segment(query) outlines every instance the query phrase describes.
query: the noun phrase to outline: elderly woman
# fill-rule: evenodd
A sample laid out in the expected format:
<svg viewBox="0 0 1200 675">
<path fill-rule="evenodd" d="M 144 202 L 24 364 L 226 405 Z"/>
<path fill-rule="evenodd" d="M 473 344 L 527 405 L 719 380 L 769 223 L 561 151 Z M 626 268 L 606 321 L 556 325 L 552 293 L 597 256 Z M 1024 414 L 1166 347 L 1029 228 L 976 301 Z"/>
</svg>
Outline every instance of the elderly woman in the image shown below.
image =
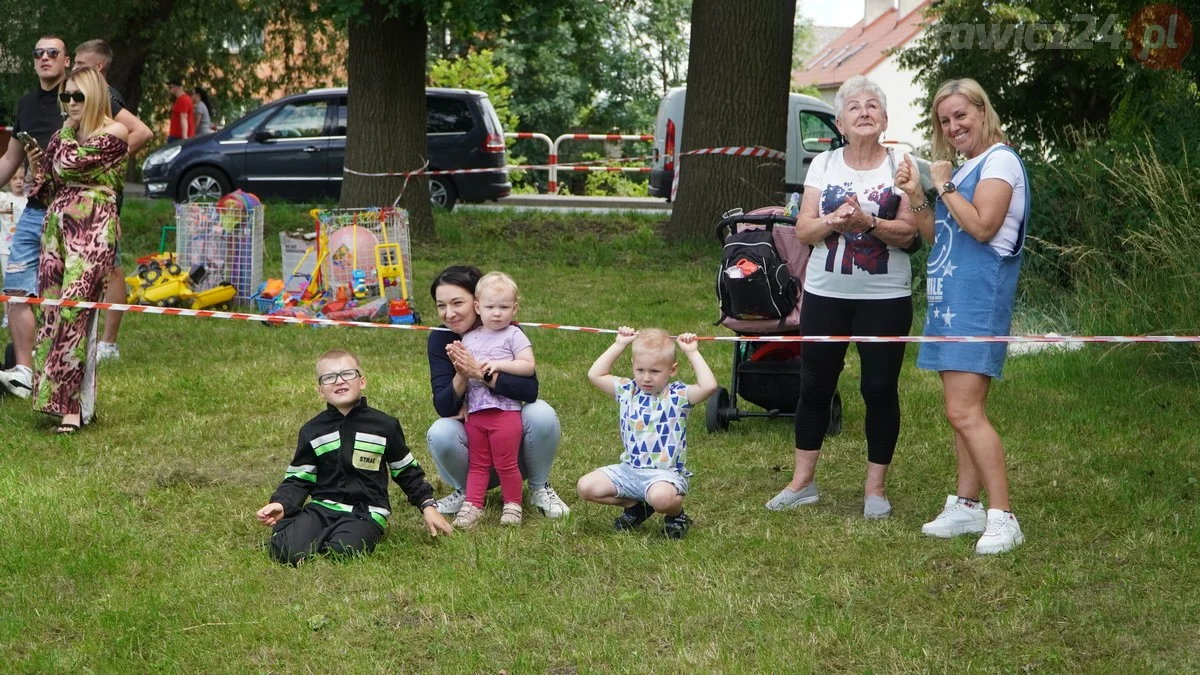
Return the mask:
<svg viewBox="0 0 1200 675">
<path fill-rule="evenodd" d="M 569 509 L 549 484 L 549 473 L 557 453 L 561 433 L 556 411 L 546 402 L 538 400 L 538 383 L 536 375 L 525 377 L 502 373 L 492 378 L 485 378 L 480 365 L 461 341 L 461 337 L 482 323 L 475 309 L 475 289 L 483 273 L 471 266 L 453 266 L 445 269 L 435 277 L 430 289 L 444 330 L 430 333 L 427 347 L 434 406 L 441 419 L 436 420 L 427 432 L 428 447 L 442 479 L 456 489 L 438 502 L 436 507 L 444 515 L 456 515 L 466 501 L 464 492 L 468 473 L 468 440 L 462 417 L 463 405 L 470 380 L 476 380 L 506 397 L 524 402 L 521 410 L 523 433 L 518 455 L 518 469 L 528 483 L 531 504 L 550 519 L 569 515 Z M 498 478 L 493 470 L 490 487 L 498 486 Z"/>
<path fill-rule="evenodd" d="M 918 225 L 923 237 L 934 242 L 927 266 L 928 311 L 925 323 L 925 335 L 1004 335 L 1009 333 L 1030 204 L 1027 176 L 1021 159 L 1006 143 L 998 117 L 982 87 L 971 78 L 944 82 L 932 100 L 934 163 L 930 169 L 939 195 L 934 209 L 926 208 L 910 160 L 898 171 L 896 184 L 918 205 Z M 923 343 L 919 352 L 917 367 L 939 372 L 943 386 L 946 415 L 953 429 L 957 460 L 957 493 L 948 495 L 942 513 L 921 528 L 926 535 L 944 538 L 971 533 L 983 533 L 976 546 L 977 554 L 998 554 L 1022 544 L 1024 537 L 1010 507 L 1003 446 L 985 411 L 991 379 L 1000 378 L 1006 353 L 1005 343 Z M 960 154 L 966 161 L 951 175 L 950 160 Z M 981 488 L 986 489 L 990 503 L 986 514 L 979 500 Z"/>
<path fill-rule="evenodd" d="M 799 328 L 806 335 L 900 336 L 909 334 L 912 322 L 911 275 L 908 248 L 914 244 L 917 230 L 907 195 L 893 194 L 894 176 L 900 161 L 879 142 L 887 127 L 886 97 L 878 85 L 863 76 L 855 76 L 842 85 L 835 97 L 838 129 L 849 143 L 817 156 L 809 167 L 795 235 L 814 248 L 806 269 Z M 830 409 L 849 343 L 806 343 L 802 359 L 801 396 L 795 415 L 795 469 L 791 483 L 765 505 L 772 510 L 790 509 L 820 500 L 814 473 L 830 418 Z M 897 386 L 905 351 L 905 343 L 857 344 L 861 363 L 861 392 L 866 408 L 867 473 L 863 514 L 868 519 L 887 518 L 892 510 L 885 491 L 885 478 L 899 436 L 900 414 Z"/>
</svg>

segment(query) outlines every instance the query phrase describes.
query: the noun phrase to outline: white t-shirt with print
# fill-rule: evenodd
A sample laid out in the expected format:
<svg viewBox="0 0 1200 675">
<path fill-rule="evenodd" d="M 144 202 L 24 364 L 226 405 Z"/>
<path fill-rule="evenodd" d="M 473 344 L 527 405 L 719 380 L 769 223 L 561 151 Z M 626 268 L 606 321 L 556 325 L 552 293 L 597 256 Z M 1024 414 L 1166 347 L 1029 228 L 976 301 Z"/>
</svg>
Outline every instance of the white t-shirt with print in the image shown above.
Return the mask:
<svg viewBox="0 0 1200 675">
<path fill-rule="evenodd" d="M 952 179 L 956 184 L 967 177 L 982 160 L 987 156 L 980 175 L 980 181 L 991 178 L 1002 180 L 1012 186 L 1013 192 L 1003 224 L 995 236 L 989 241 L 989 245 L 998 253 L 1005 256 L 1012 254 L 1017 246 L 1021 222 L 1025 216 L 1026 185 L 1020 161 L 1014 153 L 1003 150 L 991 151 L 1003 144 L 997 143 L 962 165 L 954 174 Z"/>
<path fill-rule="evenodd" d="M 825 297 L 849 299 L 892 299 L 911 296 L 911 267 L 908 254 L 902 250 L 888 245 L 873 234 L 835 232 L 815 244 L 807 266 L 804 290 Z M 894 187 L 894 157 L 890 154 L 875 168 L 863 171 L 852 170 L 844 161 L 843 147 L 817 155 L 811 163 L 805 179 L 805 187 L 816 190 L 819 197 L 819 213 L 823 216 L 833 212 L 844 203 L 849 194 L 855 195 L 863 211 L 876 215 L 885 199 L 898 189 Z"/>
</svg>

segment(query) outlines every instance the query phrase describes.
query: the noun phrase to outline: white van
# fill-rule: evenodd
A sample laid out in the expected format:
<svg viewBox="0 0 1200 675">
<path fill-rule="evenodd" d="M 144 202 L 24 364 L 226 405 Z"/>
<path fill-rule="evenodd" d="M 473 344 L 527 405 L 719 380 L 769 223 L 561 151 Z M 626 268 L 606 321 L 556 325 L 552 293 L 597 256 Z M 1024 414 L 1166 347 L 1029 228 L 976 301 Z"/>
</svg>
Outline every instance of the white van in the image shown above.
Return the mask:
<svg viewBox="0 0 1200 675">
<path fill-rule="evenodd" d="M 836 127 L 834 110 L 822 100 L 807 95 L 793 93 L 789 94 L 786 153 L 785 192 L 801 191 L 807 170 L 813 158 L 820 153 L 840 146 L 843 140 Z M 686 87 L 677 87 L 669 90 L 660 103 L 657 112 L 649 188 L 649 195 L 670 200 L 674 171 L 678 164 L 681 144 Z"/>
</svg>

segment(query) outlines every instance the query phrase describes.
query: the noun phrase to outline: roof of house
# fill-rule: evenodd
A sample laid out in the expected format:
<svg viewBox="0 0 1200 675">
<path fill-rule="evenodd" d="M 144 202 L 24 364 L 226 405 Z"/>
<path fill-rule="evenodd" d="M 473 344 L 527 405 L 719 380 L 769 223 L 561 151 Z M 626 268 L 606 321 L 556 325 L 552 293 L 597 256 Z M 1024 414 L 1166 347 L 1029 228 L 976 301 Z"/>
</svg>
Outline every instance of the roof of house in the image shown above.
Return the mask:
<svg viewBox="0 0 1200 675">
<path fill-rule="evenodd" d="M 800 86 L 813 85 L 820 87 L 831 87 L 840 85 L 852 76 L 867 74 L 887 57 L 887 51 L 905 44 L 922 31 L 923 12 L 930 4 L 932 0 L 924 0 L 905 16 L 901 17 L 897 9 L 893 8 L 886 11 L 865 27 L 862 21 L 848 28 L 806 62 L 804 69 L 793 72 L 793 83 Z"/>
</svg>

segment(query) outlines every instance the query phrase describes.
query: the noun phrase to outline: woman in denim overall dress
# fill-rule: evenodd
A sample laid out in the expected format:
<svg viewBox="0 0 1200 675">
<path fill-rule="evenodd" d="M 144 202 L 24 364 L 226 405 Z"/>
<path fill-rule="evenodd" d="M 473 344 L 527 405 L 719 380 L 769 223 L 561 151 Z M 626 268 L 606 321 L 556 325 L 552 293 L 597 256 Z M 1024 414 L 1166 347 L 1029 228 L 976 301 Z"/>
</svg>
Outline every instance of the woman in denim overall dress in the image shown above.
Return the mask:
<svg viewBox="0 0 1200 675">
<path fill-rule="evenodd" d="M 952 175 L 950 161 L 935 161 L 930 170 L 940 197 L 930 205 L 921 193 L 915 165 L 908 158 L 897 174 L 897 184 L 909 194 L 922 236 L 933 243 L 927 265 L 927 312 L 924 335 L 1008 335 L 1010 327 L 1030 203 L 1027 177 L 1022 162 L 1013 150 L 1004 145 L 1005 135 L 984 90 L 971 78 L 945 82 L 935 95 L 932 114 L 934 159 L 947 160 L 960 153 L 967 159 Z M 946 415 L 954 431 L 958 470 L 957 493 L 948 495 L 942 512 L 921 530 L 929 536 L 945 538 L 966 534 L 982 534 L 975 548 L 978 554 L 1004 553 L 1025 540 L 1009 503 L 1004 448 L 985 411 L 991 380 L 1000 377 L 1006 353 L 1006 343 L 922 343 L 917 367 L 939 372 L 943 383 Z M 980 490 L 986 490 L 990 507 L 985 511 L 980 501 Z"/>
</svg>

